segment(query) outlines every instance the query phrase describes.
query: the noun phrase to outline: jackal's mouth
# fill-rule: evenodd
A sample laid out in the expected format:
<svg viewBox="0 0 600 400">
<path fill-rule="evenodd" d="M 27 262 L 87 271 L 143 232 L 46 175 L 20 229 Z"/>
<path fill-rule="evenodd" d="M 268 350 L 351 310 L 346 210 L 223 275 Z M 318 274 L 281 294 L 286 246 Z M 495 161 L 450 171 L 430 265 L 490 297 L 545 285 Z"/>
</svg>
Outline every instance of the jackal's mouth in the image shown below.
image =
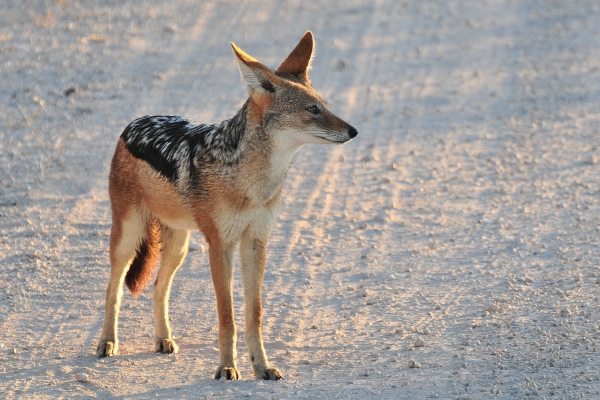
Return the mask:
<svg viewBox="0 0 600 400">
<path fill-rule="evenodd" d="M 352 139 L 348 136 L 337 133 L 330 133 L 328 134 L 316 134 L 315 136 L 319 138 L 327 141 L 333 143 L 344 143 Z"/>
</svg>

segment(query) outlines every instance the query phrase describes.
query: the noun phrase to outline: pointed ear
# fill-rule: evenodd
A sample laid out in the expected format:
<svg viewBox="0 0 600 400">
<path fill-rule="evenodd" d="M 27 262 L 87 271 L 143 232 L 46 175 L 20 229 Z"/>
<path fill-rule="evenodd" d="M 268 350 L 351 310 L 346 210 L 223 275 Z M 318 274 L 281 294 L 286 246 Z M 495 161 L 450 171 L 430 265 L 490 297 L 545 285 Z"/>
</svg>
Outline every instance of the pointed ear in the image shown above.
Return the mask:
<svg viewBox="0 0 600 400">
<path fill-rule="evenodd" d="M 307 31 L 291 53 L 288 56 L 280 65 L 277 70 L 277 72 L 288 73 L 294 74 L 304 81 L 309 82 L 308 71 L 314 52 L 314 39 L 311 31 Z"/>
<path fill-rule="evenodd" d="M 243 51 L 233 43 L 230 43 L 237 58 L 238 64 L 242 78 L 246 82 L 249 94 L 253 94 L 254 92 L 269 93 L 273 93 L 275 89 L 273 80 L 274 76 L 273 72 L 267 67 L 262 64 L 257 60 Z"/>
</svg>

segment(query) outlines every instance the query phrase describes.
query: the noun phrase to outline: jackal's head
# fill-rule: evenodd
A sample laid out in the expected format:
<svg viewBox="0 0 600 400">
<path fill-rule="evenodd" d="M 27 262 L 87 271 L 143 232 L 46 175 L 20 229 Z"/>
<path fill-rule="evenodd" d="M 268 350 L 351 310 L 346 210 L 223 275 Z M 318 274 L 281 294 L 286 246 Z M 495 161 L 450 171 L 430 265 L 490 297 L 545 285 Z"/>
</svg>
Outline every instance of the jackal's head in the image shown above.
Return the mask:
<svg viewBox="0 0 600 400">
<path fill-rule="evenodd" d="M 325 102 L 312 87 L 308 72 L 313 55 L 314 41 L 312 33 L 308 30 L 294 49 L 275 71 L 267 67 L 232 43 L 233 49 L 237 58 L 241 74 L 247 85 L 249 96 L 248 122 L 262 126 L 265 131 L 285 141 L 299 146 L 308 143 L 324 144 L 329 143 L 343 143 L 355 137 L 358 133 L 356 129 L 329 111 Z"/>
</svg>

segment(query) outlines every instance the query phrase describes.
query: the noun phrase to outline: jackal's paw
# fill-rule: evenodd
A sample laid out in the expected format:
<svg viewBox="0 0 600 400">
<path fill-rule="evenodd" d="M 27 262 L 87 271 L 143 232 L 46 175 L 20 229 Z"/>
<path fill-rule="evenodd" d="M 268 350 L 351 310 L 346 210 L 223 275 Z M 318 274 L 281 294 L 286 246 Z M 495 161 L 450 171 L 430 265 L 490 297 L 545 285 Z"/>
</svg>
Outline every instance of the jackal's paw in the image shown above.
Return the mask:
<svg viewBox="0 0 600 400">
<path fill-rule="evenodd" d="M 97 347 L 96 353 L 98 358 L 108 357 L 117 355 L 118 351 L 118 344 L 115 340 L 114 342 L 110 341 L 106 341 L 102 340 L 104 341 L 100 341 Z"/>
<path fill-rule="evenodd" d="M 168 354 L 177 353 L 179 349 L 178 346 L 173 339 L 168 338 L 166 339 L 155 339 L 155 351 L 158 352 Z"/>
<path fill-rule="evenodd" d="M 214 377 L 214 378 L 218 380 L 222 378 L 224 378 L 227 380 L 237 380 L 241 379 L 241 375 L 237 368 L 233 367 L 225 367 L 219 366 Z"/>
<path fill-rule="evenodd" d="M 280 372 L 275 368 L 264 368 L 266 369 L 259 370 L 255 370 L 255 375 L 257 379 L 270 380 L 280 380 L 284 379 Z"/>
</svg>

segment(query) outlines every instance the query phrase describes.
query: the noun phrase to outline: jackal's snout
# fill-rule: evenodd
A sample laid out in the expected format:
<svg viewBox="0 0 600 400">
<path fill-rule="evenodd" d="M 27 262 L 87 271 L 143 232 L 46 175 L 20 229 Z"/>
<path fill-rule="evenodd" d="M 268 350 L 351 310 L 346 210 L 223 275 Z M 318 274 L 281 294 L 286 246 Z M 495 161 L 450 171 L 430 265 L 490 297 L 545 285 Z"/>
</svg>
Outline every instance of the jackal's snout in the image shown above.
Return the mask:
<svg viewBox="0 0 600 400">
<path fill-rule="evenodd" d="M 357 136 L 358 134 L 358 130 L 353 126 L 342 120 L 340 120 L 342 124 L 343 127 L 342 134 L 344 138 L 340 142 L 344 143 L 351 140 Z"/>
<path fill-rule="evenodd" d="M 328 116 L 325 120 L 325 126 L 329 126 L 331 128 L 325 138 L 332 142 L 340 144 L 350 141 L 358 135 L 358 131 L 356 128 L 334 114 L 328 111 Z"/>
</svg>

